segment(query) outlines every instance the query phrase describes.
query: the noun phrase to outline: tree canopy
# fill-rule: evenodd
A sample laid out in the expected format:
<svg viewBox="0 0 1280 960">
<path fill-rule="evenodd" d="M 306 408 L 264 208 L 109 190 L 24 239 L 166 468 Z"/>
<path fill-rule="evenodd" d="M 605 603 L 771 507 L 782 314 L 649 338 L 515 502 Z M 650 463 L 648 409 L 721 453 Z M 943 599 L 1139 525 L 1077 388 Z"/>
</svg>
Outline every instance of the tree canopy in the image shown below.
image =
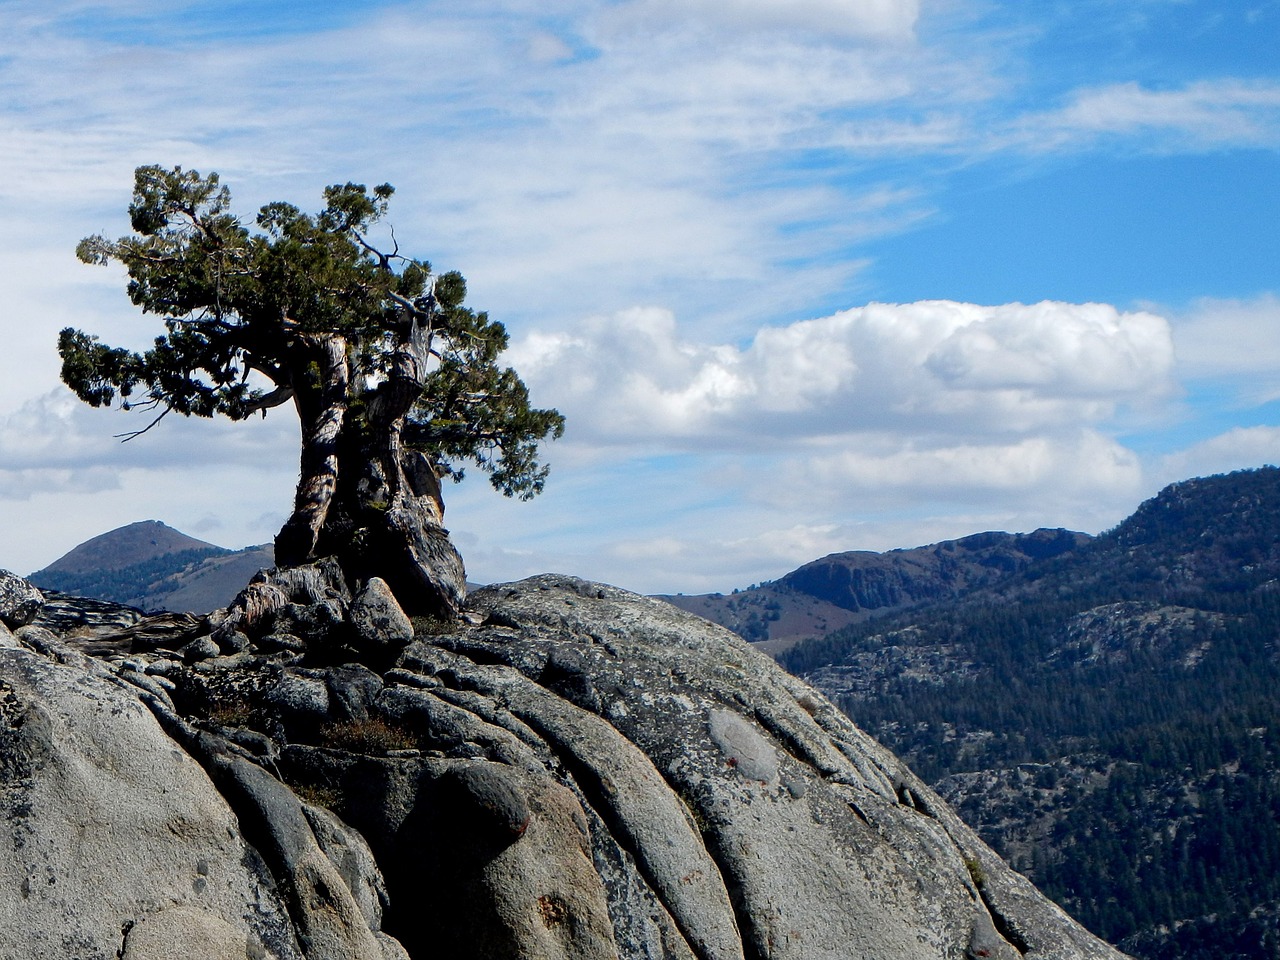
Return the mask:
<svg viewBox="0 0 1280 960">
<path fill-rule="evenodd" d="M 127 436 L 142 434 L 168 413 L 239 420 L 292 401 L 302 425 L 301 475 L 293 513 L 277 540 L 277 562 L 288 566 L 332 552 L 369 574 L 388 535 L 405 542 L 420 570 L 418 586 L 441 579 L 423 554 L 428 539 L 440 547 L 442 504 L 436 477 L 462 478 L 467 463 L 478 466 L 502 494 L 526 500 L 542 491 L 548 470 L 538 459 L 540 441 L 562 435 L 563 419 L 556 410 L 534 408 L 519 375 L 497 362 L 509 339 L 503 324 L 464 305 L 467 284 L 459 272 L 434 273 L 428 261 L 401 254 L 397 240 L 375 245 L 371 230 L 387 213 L 394 188 L 348 183 L 325 188 L 323 210 L 311 215 L 286 202 L 263 205 L 251 230 L 232 212 L 230 192 L 217 175 L 147 165 L 136 170 L 130 217 L 133 233 L 114 241 L 95 235 L 80 242 L 76 254 L 87 264 L 121 263 L 128 273 L 128 296 L 144 312 L 162 317 L 164 330 L 144 352 L 105 345 L 96 336 L 68 327 L 59 337 L 63 381 L 87 404 L 150 412 L 151 420 Z M 458 579 L 460 559 L 445 579 Z"/>
</svg>

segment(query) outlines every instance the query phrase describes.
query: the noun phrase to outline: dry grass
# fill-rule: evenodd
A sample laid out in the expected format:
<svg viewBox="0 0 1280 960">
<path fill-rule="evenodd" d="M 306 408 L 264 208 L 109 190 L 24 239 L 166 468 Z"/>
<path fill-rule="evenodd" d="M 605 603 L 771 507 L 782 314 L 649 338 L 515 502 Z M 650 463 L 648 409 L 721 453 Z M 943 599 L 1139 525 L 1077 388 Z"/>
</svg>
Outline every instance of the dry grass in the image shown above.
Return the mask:
<svg viewBox="0 0 1280 960">
<path fill-rule="evenodd" d="M 326 725 L 321 731 L 323 745 L 369 755 L 386 755 L 392 751 L 418 748 L 419 744 L 414 734 L 379 717 L 371 717 L 364 720 L 353 720 Z"/>
</svg>

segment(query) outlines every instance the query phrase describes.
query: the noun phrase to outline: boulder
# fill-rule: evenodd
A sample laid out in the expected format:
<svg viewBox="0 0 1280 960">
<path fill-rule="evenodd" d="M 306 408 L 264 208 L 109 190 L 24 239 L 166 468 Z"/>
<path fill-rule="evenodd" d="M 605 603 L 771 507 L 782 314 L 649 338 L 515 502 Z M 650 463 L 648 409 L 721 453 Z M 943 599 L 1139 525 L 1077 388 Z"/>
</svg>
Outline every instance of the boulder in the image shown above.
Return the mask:
<svg viewBox="0 0 1280 960">
<path fill-rule="evenodd" d="M 390 903 L 385 925 L 416 958 L 434 949 L 467 960 L 576 956 L 773 960 L 873 956 L 881 960 L 925 960 L 969 956 L 1114 960 L 1121 955 L 1083 930 L 998 859 L 921 781 L 820 696 L 730 633 L 663 603 L 572 578 L 543 577 L 476 591 L 468 601 L 469 623 L 413 642 L 390 672 L 371 713 L 412 733 L 421 749 L 355 756 L 294 741 L 281 749 L 282 776 L 303 788 L 328 787 L 339 797 L 344 818 L 365 836 L 386 876 Z M 544 932 L 563 929 L 577 939 L 549 940 Z"/>
<path fill-rule="evenodd" d="M 134 691 L 96 662 L 64 648 L 58 662 L 26 649 L 4 648 L 0 650 L 0 912 L 0 953 L 51 960 L 116 956 L 127 947 L 129 958 L 161 958 L 150 931 L 202 931 L 193 942 L 210 945 L 209 957 L 236 956 L 230 944 L 240 944 L 241 956 L 303 960 L 287 912 L 264 861 L 245 840 L 238 820 L 201 765 L 169 738 Z M 134 927 L 140 931 L 131 946 L 126 943 Z"/>
<path fill-rule="evenodd" d="M 410 620 L 403 610 L 388 586 L 381 578 L 372 577 L 350 605 L 349 616 L 358 647 L 377 658 L 392 658 L 413 639 L 414 629 Z"/>
<path fill-rule="evenodd" d="M 45 603 L 45 599 L 41 591 L 28 581 L 6 570 L 0 569 L 0 622 L 12 629 L 28 624 L 36 617 Z"/>
<path fill-rule="evenodd" d="M 537 752 L 550 753 L 598 829 L 596 860 L 631 860 L 634 877 L 672 920 L 684 950 L 697 957 L 840 958 L 871 955 L 884 960 L 962 956 L 967 951 L 1016 951 L 1029 956 L 1113 958 L 1119 955 L 1080 928 L 997 858 L 918 778 L 823 699 L 731 633 L 662 603 L 596 584 L 562 577 L 542 577 L 474 593 L 468 608 L 487 622 L 409 646 L 401 668 L 442 682 L 424 692 L 462 705 L 471 691 L 486 699 L 493 723 L 529 731 Z M 635 942 L 620 944 L 634 956 L 643 955 Z"/>
</svg>

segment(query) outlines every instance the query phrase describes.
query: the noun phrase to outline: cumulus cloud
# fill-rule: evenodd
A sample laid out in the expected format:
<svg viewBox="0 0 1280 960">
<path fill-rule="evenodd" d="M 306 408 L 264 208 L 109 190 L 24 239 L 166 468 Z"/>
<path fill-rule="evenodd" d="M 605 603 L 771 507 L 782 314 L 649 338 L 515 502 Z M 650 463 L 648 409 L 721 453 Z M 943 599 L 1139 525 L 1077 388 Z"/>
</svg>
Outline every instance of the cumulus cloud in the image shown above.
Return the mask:
<svg viewBox="0 0 1280 960">
<path fill-rule="evenodd" d="M 914 545 L 988 529 L 1022 530 L 1059 525 L 1095 532 L 1120 521 L 1148 491 L 1145 464 L 1113 434 L 1130 410 L 1161 409 L 1177 387 L 1169 323 L 1155 313 L 1059 302 L 987 306 L 940 300 L 905 304 L 871 304 L 825 317 L 763 328 L 739 342 L 708 342 L 683 327 L 668 309 L 636 308 L 519 338 L 509 354 L 539 400 L 566 412 L 570 431 L 549 454 L 553 465 L 571 463 L 575 478 L 567 490 L 553 484 L 531 511 L 507 519 L 505 538 L 515 535 L 527 554 L 484 557 L 490 568 L 522 575 L 551 560 L 642 589 L 720 589 L 774 575 L 830 551 Z M 566 538 L 547 520 L 570 510 L 583 519 Z M 554 549 L 572 538 L 581 554 Z"/>
<path fill-rule="evenodd" d="M 859 445 L 786 461 L 783 475 L 787 486 L 806 488 L 807 496 L 835 504 L 856 496 L 860 501 L 901 504 L 947 500 L 981 502 L 995 495 L 1005 499 L 1016 498 L 1025 507 L 1052 492 L 1060 504 L 1065 500 L 1086 501 L 1100 493 L 1112 497 L 1119 491 L 1140 489 L 1143 473 L 1138 457 L 1119 443 L 1092 430 L 1076 429 L 997 442 L 975 442 L 964 438 L 902 441 L 895 437 L 863 438 Z"/>
<path fill-rule="evenodd" d="M 510 356 L 541 397 L 568 413 L 574 435 L 596 443 L 660 440 L 750 446 L 763 441 L 787 444 L 892 428 L 907 436 L 959 431 L 964 436 L 1004 435 L 1105 421 L 1124 405 L 1147 405 L 1166 397 L 1172 388 L 1173 349 L 1167 320 L 1147 312 L 1121 312 L 1108 305 L 1052 303 L 987 306 L 941 301 L 904 304 L 872 304 L 819 319 L 760 329 L 746 345 L 698 343 L 682 335 L 670 310 L 639 308 L 588 320 L 563 333 L 533 333 L 516 343 Z"/>
</svg>

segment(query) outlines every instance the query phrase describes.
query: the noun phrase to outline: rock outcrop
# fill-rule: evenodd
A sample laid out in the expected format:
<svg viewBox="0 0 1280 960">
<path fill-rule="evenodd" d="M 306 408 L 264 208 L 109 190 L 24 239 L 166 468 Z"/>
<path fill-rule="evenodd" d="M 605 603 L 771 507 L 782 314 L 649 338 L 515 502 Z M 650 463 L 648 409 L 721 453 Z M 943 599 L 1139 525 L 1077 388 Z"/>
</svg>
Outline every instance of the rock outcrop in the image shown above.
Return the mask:
<svg viewBox="0 0 1280 960">
<path fill-rule="evenodd" d="M 388 958 L 672 960 L 949 960 L 967 957 L 1115 960 L 1122 956 L 1087 933 L 996 857 L 921 781 L 816 693 L 727 631 L 654 600 L 571 578 L 548 576 L 474 592 L 459 623 L 408 621 L 376 582 L 350 592 L 319 568 L 258 581 L 229 612 L 182 628 L 174 620 L 81 639 L 35 623 L 0 635 L 0 799 L 8 816 L 0 868 L 0 957 L 83 958 Z"/>
<path fill-rule="evenodd" d="M 9 628 L 19 627 L 28 623 L 38 614 L 44 604 L 45 598 L 39 590 L 27 581 L 5 570 L 0 570 L 0 623 Z"/>
</svg>

